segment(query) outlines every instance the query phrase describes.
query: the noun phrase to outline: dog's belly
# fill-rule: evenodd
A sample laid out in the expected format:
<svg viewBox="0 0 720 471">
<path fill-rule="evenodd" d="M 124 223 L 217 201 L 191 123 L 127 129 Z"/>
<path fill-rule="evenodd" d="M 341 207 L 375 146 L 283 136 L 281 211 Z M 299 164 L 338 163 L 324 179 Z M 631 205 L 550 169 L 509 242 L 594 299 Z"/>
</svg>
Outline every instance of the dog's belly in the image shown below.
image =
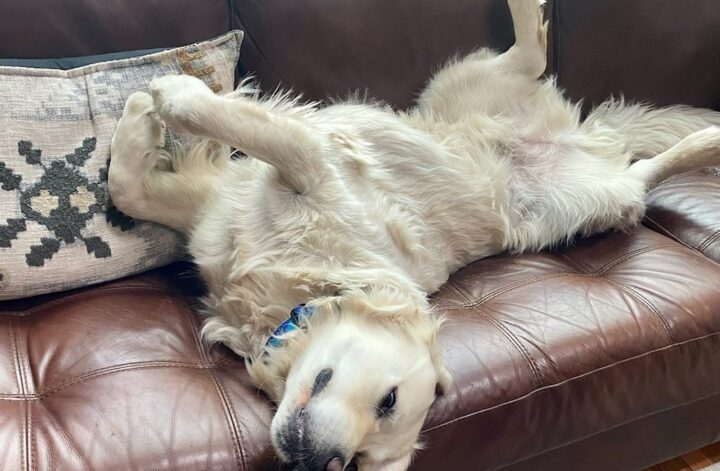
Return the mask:
<svg viewBox="0 0 720 471">
<path fill-rule="evenodd" d="M 502 158 L 508 162 L 510 173 L 505 211 L 508 222 L 508 250 L 521 251 L 539 249 L 562 242 L 578 233 L 589 234 L 599 229 L 605 230 L 621 219 L 624 205 L 637 203 L 636 195 L 641 193 L 641 189 L 626 177 L 627 157 L 620 146 L 610 146 L 590 135 L 577 133 L 569 138 L 522 138 L 506 148 Z"/>
<path fill-rule="evenodd" d="M 509 165 L 508 198 L 507 205 L 510 210 L 508 214 L 513 224 L 541 217 L 547 209 L 547 201 L 552 197 L 553 185 L 557 185 L 562 177 L 566 166 L 564 162 L 571 151 L 559 143 L 551 139 L 523 138 L 513 145 L 504 149 L 503 157 Z"/>
</svg>

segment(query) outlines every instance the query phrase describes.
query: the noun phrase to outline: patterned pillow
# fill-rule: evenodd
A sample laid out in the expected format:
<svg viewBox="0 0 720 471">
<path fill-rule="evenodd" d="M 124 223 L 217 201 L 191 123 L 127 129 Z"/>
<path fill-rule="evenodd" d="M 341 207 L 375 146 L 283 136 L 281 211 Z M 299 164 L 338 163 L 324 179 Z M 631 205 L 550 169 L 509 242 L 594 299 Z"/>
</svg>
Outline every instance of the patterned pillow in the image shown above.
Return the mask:
<svg viewBox="0 0 720 471">
<path fill-rule="evenodd" d="M 152 223 L 135 221 L 117 211 L 109 204 L 106 186 L 110 141 L 128 96 L 134 91 L 146 89 L 152 78 L 170 73 L 192 74 L 204 80 L 216 93 L 232 90 L 242 37 L 242 32 L 232 32 L 213 40 L 135 58 L 95 64 L 66 71 L 59 70 L 0 67 L 0 300 L 17 298 L 64 290 L 117 278 L 169 263 L 177 257 L 182 242 L 179 236 L 170 230 Z"/>
</svg>

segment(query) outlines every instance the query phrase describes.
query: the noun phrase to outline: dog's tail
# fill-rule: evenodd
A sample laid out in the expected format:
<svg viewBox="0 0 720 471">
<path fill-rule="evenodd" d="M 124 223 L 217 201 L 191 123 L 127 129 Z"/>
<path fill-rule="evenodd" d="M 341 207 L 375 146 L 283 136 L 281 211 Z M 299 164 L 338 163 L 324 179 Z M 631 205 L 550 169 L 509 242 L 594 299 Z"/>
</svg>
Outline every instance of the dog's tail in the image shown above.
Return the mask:
<svg viewBox="0 0 720 471">
<path fill-rule="evenodd" d="M 707 109 L 695 108 L 687 106 L 675 106 L 656 108 L 643 104 L 628 104 L 621 98 L 606 101 L 593 110 L 585 120 L 582 126 L 589 130 L 599 125 L 609 127 L 618 133 L 625 141 L 627 151 L 633 154 L 633 159 L 646 159 L 655 157 L 667 151 L 692 134 L 712 126 L 720 126 L 720 112 Z"/>
</svg>

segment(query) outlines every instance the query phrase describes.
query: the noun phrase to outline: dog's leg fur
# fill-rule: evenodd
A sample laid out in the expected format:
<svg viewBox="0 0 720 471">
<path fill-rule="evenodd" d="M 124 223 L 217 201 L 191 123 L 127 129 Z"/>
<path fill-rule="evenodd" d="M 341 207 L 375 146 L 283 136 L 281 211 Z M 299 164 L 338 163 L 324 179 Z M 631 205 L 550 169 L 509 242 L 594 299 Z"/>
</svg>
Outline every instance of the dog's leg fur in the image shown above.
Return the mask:
<svg viewBox="0 0 720 471">
<path fill-rule="evenodd" d="M 628 171 L 631 175 L 640 179 L 648 188 L 652 188 L 672 175 L 720 164 L 720 128 L 716 127 L 709 128 L 693 133 L 666 151 L 653 158 L 639 161 L 633 164 Z"/>
<path fill-rule="evenodd" d="M 229 150 L 224 153 L 219 150 L 216 142 L 207 141 L 179 147 L 172 157 L 162 150 L 165 127 L 156 110 L 150 95 L 138 91 L 129 97 L 122 117 L 118 125 L 112 144 L 108 186 L 115 206 L 126 214 L 138 219 L 154 221 L 171 227 L 181 232 L 188 232 L 198 210 L 212 192 L 222 171 L 224 154 L 229 157 Z"/>
<path fill-rule="evenodd" d="M 576 197 L 585 197 L 589 203 L 582 206 L 588 213 L 593 206 L 592 201 L 595 197 L 604 203 L 600 206 L 596 205 L 591 217 L 580 228 L 578 232 L 586 236 L 613 229 L 618 230 L 630 230 L 640 223 L 646 209 L 644 199 L 647 192 L 664 180 L 674 175 L 715 165 L 720 165 L 720 128 L 711 127 L 694 133 L 683 139 L 677 144 L 653 158 L 638 161 L 619 172 L 615 176 L 588 186 L 588 191 L 582 192 L 578 191 Z"/>
<path fill-rule="evenodd" d="M 516 40 L 514 45 L 504 54 L 500 55 L 499 59 L 510 69 L 523 73 L 536 80 L 544 73 L 547 63 L 547 39 L 548 23 L 544 19 L 542 5 L 546 2 L 535 0 L 509 0 L 508 3 L 510 8 L 514 26 L 514 31 Z"/>
<path fill-rule="evenodd" d="M 151 89 L 158 111 L 172 129 L 181 132 L 188 132 L 200 137 L 215 140 L 234 147 L 276 168 L 279 174 L 280 182 L 299 194 L 305 194 L 316 188 L 327 178 L 330 170 L 322 158 L 322 144 L 317 135 L 292 116 L 275 112 L 271 105 L 265 106 L 264 102 L 247 100 L 238 97 L 230 98 L 216 95 L 200 80 L 193 77 L 177 75 L 158 78 L 151 83 Z"/>
<path fill-rule="evenodd" d="M 537 80 L 545 71 L 547 60 L 547 24 L 543 19 L 542 1 L 534 0 L 508 0 L 513 19 L 516 41 L 510 49 L 501 55 L 485 48 L 458 61 L 453 61 L 435 75 L 420 96 L 418 102 L 418 109 L 435 119 L 440 118 L 451 123 L 468 115 L 484 114 L 490 116 L 506 112 L 520 104 L 527 104 L 528 97 L 540 86 Z"/>
</svg>

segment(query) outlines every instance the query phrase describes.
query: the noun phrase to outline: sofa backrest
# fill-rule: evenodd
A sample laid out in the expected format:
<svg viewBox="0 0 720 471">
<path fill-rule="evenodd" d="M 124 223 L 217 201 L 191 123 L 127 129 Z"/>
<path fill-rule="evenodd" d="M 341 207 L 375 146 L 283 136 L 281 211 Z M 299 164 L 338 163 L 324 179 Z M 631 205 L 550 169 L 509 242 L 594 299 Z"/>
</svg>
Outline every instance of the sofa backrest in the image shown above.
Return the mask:
<svg viewBox="0 0 720 471">
<path fill-rule="evenodd" d="M 0 0 L 0 57 L 15 58 L 59 57 L 181 45 L 221 34 L 234 26 L 247 31 L 241 59 L 241 72 L 255 72 L 265 90 L 279 86 L 293 88 L 311 98 L 341 97 L 353 90 L 363 90 L 398 107 L 409 106 L 431 73 L 455 54 L 464 54 L 478 47 L 508 48 L 514 39 L 506 0 L 161 0 L 36 0 L 30 1 Z M 585 98 L 587 104 L 596 103 L 613 94 L 660 104 L 683 103 L 720 109 L 720 9 L 716 0 L 549 0 L 548 11 L 551 24 L 549 73 L 557 73 L 559 82 L 573 99 Z"/>
<path fill-rule="evenodd" d="M 370 95 L 400 106 L 410 104 L 431 73 L 456 54 L 464 54 L 483 46 L 504 49 L 512 45 L 513 37 L 509 10 L 504 0 L 264 0 L 236 0 L 235 6 L 239 22 L 248 32 L 250 51 L 243 56 L 245 66 L 257 73 L 265 87 L 288 83 L 311 98 L 322 98 L 327 95 L 341 97 L 351 90 L 368 90 Z"/>
<path fill-rule="evenodd" d="M 231 18 L 230 0 L 0 0 L 0 58 L 50 58 L 80 56 L 144 49 L 180 46 L 217 36 L 229 30 Z"/>
<path fill-rule="evenodd" d="M 560 83 L 572 98 L 584 98 L 590 103 L 598 103 L 611 94 L 623 94 L 628 98 L 648 101 L 660 105 L 679 103 L 720 109 L 720 2 L 716 0 L 556 0 L 553 10 L 554 40 L 556 51 L 554 65 Z"/>
</svg>

